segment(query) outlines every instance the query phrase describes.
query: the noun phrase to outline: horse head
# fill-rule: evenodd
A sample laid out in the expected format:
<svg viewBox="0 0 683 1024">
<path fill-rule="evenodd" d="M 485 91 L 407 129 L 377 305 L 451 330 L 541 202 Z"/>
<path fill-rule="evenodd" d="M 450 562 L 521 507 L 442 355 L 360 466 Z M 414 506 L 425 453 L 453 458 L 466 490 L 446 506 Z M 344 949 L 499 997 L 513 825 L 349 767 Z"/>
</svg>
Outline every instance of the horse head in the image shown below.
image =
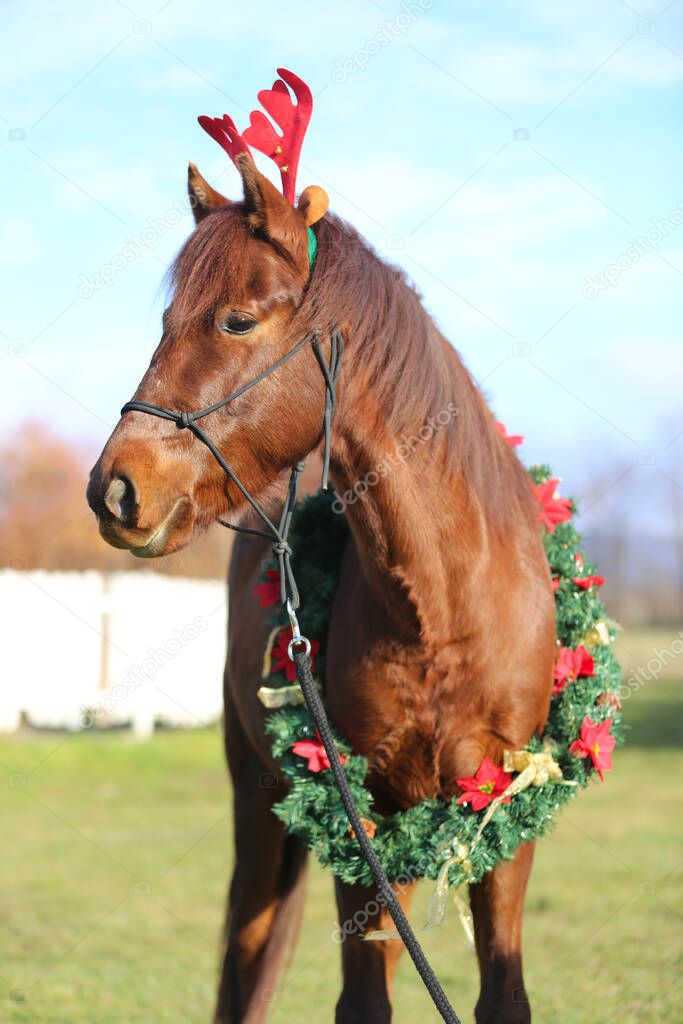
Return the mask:
<svg viewBox="0 0 683 1024">
<path fill-rule="evenodd" d="M 171 269 L 171 300 L 164 314 L 162 337 L 130 407 L 126 408 L 91 473 L 87 494 L 104 539 L 141 557 L 164 555 L 181 548 L 218 518 L 245 507 L 245 493 L 227 476 L 206 445 L 199 444 L 184 420 L 145 415 L 137 405 L 192 411 L 209 408 L 229 395 L 236 398 L 203 418 L 202 429 L 248 491 L 258 496 L 318 444 L 321 434 L 321 379 L 312 355 L 285 362 L 253 388 L 245 387 L 285 356 L 312 328 L 313 309 L 301 310 L 311 272 L 312 227 L 327 211 L 328 199 L 323 190 L 313 185 L 302 192 L 296 208 L 256 167 L 246 143 L 229 117 L 199 120 L 228 152 L 242 176 L 243 201 L 232 202 L 214 190 L 191 163 L 187 186 L 196 226 Z M 273 157 L 281 172 L 284 190 L 293 198 L 294 177 L 307 116 L 307 87 L 288 72 L 281 71 L 300 99 L 294 108 L 282 82 L 259 97 L 284 130 L 282 136 L 270 135 L 255 113 L 244 137 Z"/>
</svg>

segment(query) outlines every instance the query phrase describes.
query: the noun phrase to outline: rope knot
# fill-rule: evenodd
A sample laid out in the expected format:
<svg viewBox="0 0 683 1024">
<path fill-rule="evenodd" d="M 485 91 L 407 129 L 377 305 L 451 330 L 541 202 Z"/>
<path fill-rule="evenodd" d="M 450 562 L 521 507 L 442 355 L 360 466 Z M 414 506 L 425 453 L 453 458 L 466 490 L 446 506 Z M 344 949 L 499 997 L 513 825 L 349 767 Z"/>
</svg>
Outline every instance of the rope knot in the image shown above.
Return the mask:
<svg viewBox="0 0 683 1024">
<path fill-rule="evenodd" d="M 286 556 L 290 557 L 292 554 L 292 550 L 290 546 L 287 542 L 283 540 L 279 540 L 273 544 L 273 551 L 276 556 Z"/>
<path fill-rule="evenodd" d="M 188 428 L 194 420 L 193 413 L 184 411 L 179 414 L 177 421 L 177 427 L 180 429 Z"/>
</svg>

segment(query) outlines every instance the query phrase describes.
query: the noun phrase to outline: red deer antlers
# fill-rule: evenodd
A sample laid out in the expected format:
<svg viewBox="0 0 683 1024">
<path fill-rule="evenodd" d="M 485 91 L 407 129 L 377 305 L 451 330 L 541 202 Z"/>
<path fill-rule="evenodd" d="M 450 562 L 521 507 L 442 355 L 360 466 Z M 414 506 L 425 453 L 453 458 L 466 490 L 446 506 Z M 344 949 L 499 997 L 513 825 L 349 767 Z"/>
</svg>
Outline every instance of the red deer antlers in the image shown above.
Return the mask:
<svg viewBox="0 0 683 1024">
<path fill-rule="evenodd" d="M 222 147 L 234 162 L 237 156 L 244 153 L 250 155 L 250 145 L 274 161 L 280 171 L 284 196 L 294 205 L 296 178 L 302 142 L 311 117 L 313 102 L 311 90 L 298 76 L 284 68 L 277 68 L 279 77 L 270 90 L 261 90 L 258 94 L 259 101 L 281 131 L 279 135 L 268 118 L 259 109 L 250 113 L 250 124 L 240 136 L 231 117 L 224 115 L 221 119 L 201 115 L 198 119 L 200 124 Z M 287 86 L 289 86 L 297 100 L 294 105 Z"/>
</svg>

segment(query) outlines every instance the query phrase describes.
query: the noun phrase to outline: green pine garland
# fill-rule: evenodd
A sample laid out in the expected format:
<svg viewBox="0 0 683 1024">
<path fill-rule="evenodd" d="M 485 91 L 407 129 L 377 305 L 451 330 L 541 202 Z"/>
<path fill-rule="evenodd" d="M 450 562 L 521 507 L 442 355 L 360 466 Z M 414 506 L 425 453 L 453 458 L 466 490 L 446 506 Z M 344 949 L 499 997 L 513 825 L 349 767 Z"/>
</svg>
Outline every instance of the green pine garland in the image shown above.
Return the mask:
<svg viewBox="0 0 683 1024">
<path fill-rule="evenodd" d="M 346 760 L 345 769 L 360 815 L 376 825 L 373 844 L 390 879 L 437 877 L 442 864 L 453 858 L 447 875 L 450 885 L 479 880 L 502 859 L 510 859 L 520 843 L 546 834 L 558 810 L 588 784 L 595 772 L 591 759 L 575 756 L 568 748 L 579 736 L 585 715 L 596 723 L 612 718 L 612 734 L 620 743 L 623 731 L 616 701 L 597 703 L 601 695 L 618 692 L 621 680 L 619 668 L 609 644 L 615 629 L 605 621 L 605 610 L 595 587 L 580 589 L 572 579 L 595 572 L 589 562 L 577 566 L 580 539 L 571 519 L 544 533 L 544 542 L 552 576 L 559 579 L 556 594 L 556 632 L 559 645 L 574 649 L 583 643 L 594 657 L 594 675 L 575 679 L 553 698 L 543 738 L 533 738 L 526 749 L 538 753 L 549 746 L 568 785 L 551 781 L 525 789 L 497 809 L 472 850 L 471 845 L 485 812 L 435 798 L 390 816 L 378 816 L 366 785 L 367 759 L 352 752 L 346 739 L 336 732 L 335 739 Z M 316 738 L 315 726 L 306 708 L 300 705 L 269 712 L 266 727 L 275 757 L 292 788 L 274 809 L 278 817 L 334 874 L 347 883 L 373 884 L 371 874 L 348 827 L 347 819 L 330 771 L 310 772 L 305 759 L 291 752 L 294 742 Z M 303 597 L 300 621 L 302 633 L 320 643 L 315 662 L 316 676 L 325 679 L 325 647 L 332 601 L 338 583 L 341 556 L 348 533 L 346 520 L 331 510 L 332 498 L 320 493 L 299 505 L 292 527 L 293 567 Z M 537 466 L 530 469 L 532 483 L 538 485 L 553 479 L 548 466 Z M 283 671 L 273 671 L 266 681 L 271 688 L 288 684 Z M 467 860 L 452 857 L 463 844 L 469 849 Z M 286 625 L 278 608 L 272 625 Z"/>
</svg>

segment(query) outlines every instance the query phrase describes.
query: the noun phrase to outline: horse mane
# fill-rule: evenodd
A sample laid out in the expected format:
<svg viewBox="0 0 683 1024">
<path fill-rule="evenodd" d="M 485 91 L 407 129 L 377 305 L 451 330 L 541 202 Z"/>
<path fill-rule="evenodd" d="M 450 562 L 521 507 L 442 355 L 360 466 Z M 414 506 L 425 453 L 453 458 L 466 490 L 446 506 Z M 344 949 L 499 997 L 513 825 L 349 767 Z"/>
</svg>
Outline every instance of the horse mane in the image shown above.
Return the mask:
<svg viewBox="0 0 683 1024">
<path fill-rule="evenodd" d="M 493 524 L 505 525 L 524 516 L 534 521 L 535 509 L 526 471 L 512 449 L 501 438 L 491 412 L 459 353 L 440 331 L 425 308 L 422 297 L 403 270 L 384 261 L 353 227 L 329 213 L 316 228 L 319 254 L 306 298 L 299 311 L 300 323 L 321 323 L 327 330 L 337 324 L 348 338 L 342 374 L 357 374 L 370 381 L 376 401 L 381 405 L 388 427 L 396 436 L 417 431 L 419 427 L 454 403 L 459 413 L 438 433 L 437 444 L 443 436 L 447 467 L 461 475 L 468 489 L 475 492 Z"/>
<path fill-rule="evenodd" d="M 526 470 L 498 434 L 492 414 L 457 351 L 443 336 L 425 309 L 420 295 L 401 268 L 385 263 L 354 228 L 329 212 L 315 227 L 319 254 L 302 302 L 291 323 L 291 344 L 302 338 L 314 323 L 326 331 L 338 325 L 347 343 L 342 374 L 357 375 L 368 382 L 383 413 L 387 427 L 397 436 L 414 431 L 454 403 L 458 413 L 438 433 L 438 449 L 445 452 L 446 468 L 462 475 L 468 490 L 474 491 L 493 523 L 503 524 L 535 515 Z M 166 276 L 173 297 L 165 328 L 179 334 L 190 324 L 207 324 L 228 295 L 249 291 L 251 269 L 244 255 L 250 231 L 239 202 L 220 209 L 201 221 L 179 253 Z"/>
</svg>

